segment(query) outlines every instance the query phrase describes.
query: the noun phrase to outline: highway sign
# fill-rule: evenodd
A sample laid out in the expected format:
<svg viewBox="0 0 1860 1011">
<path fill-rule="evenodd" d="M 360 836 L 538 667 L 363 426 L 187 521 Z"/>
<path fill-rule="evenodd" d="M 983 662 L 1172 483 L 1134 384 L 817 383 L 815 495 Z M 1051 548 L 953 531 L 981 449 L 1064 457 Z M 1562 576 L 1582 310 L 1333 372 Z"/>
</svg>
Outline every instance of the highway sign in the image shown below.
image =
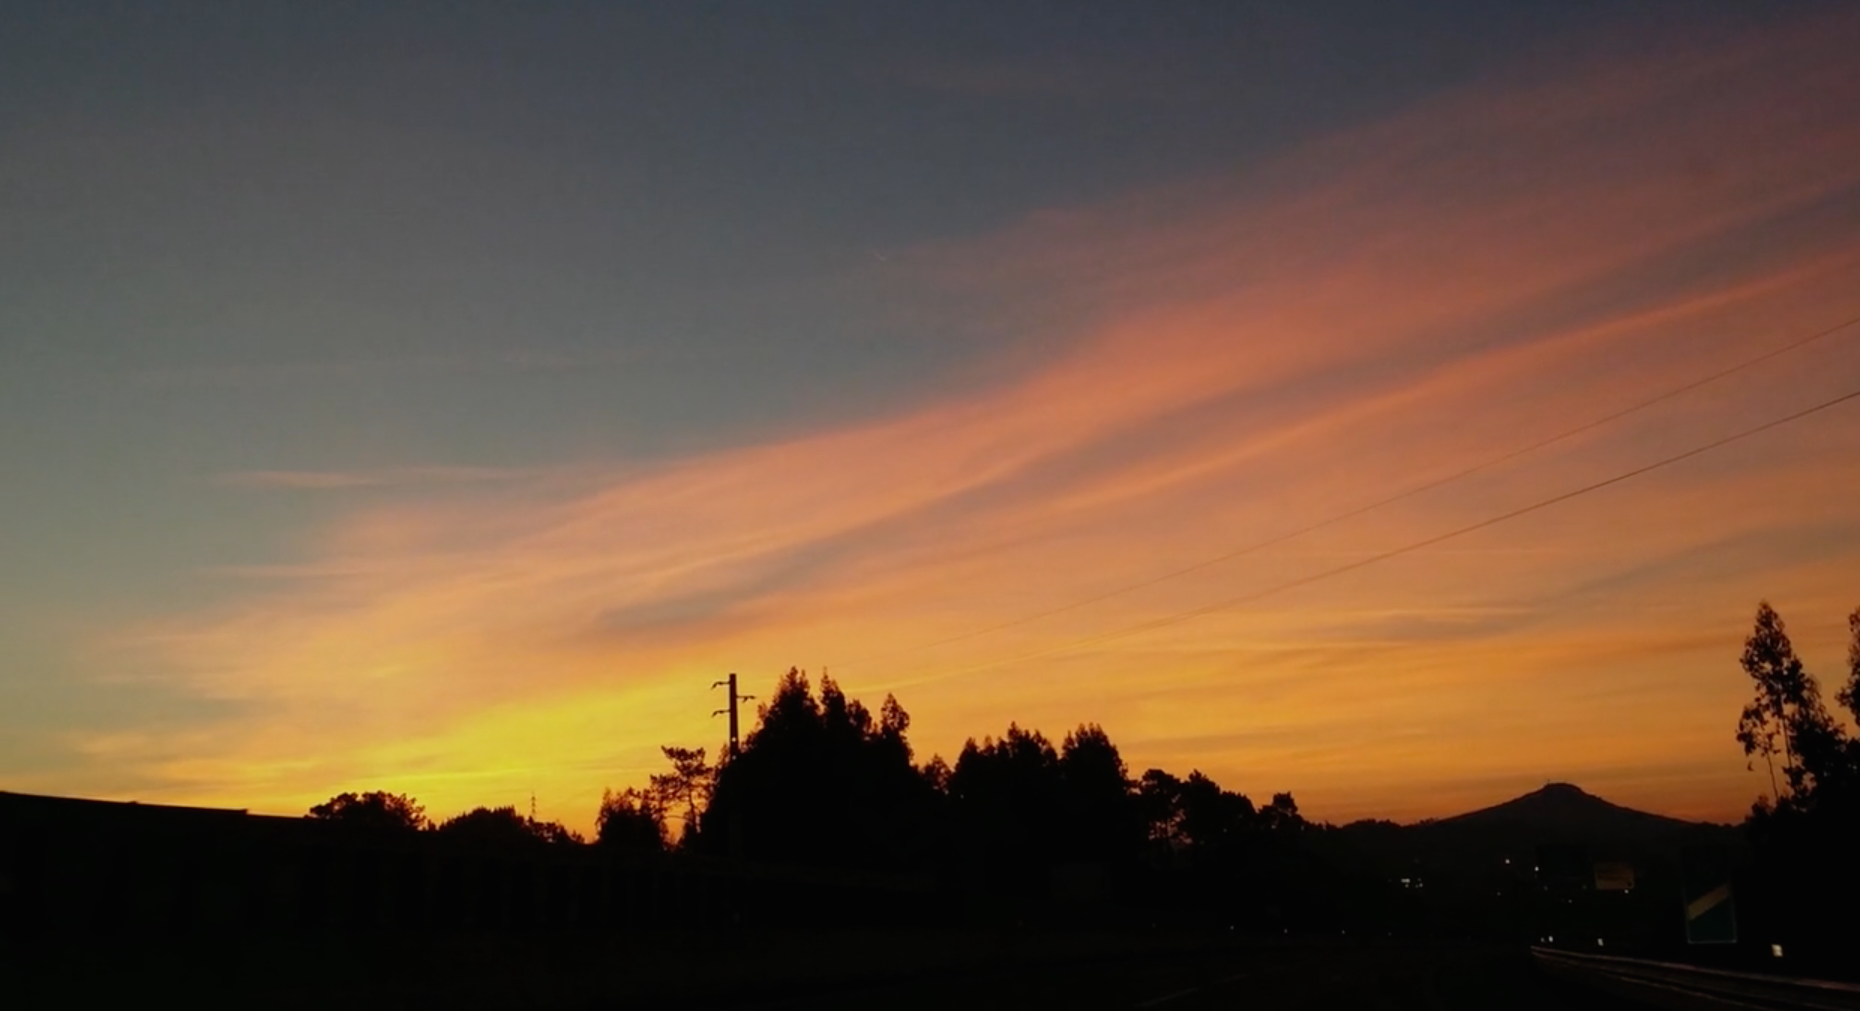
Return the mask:
<svg viewBox="0 0 1860 1011">
<path fill-rule="evenodd" d="M 1737 942 L 1736 919 L 1728 855 L 1722 846 L 1689 846 L 1682 853 L 1682 882 L 1687 942 L 1693 944 L 1732 943 Z"/>
<path fill-rule="evenodd" d="M 1598 891 L 1628 891 L 1633 889 L 1635 882 L 1635 874 L 1632 865 L 1621 862 L 1596 862 L 1594 866 L 1594 888 Z"/>
</svg>

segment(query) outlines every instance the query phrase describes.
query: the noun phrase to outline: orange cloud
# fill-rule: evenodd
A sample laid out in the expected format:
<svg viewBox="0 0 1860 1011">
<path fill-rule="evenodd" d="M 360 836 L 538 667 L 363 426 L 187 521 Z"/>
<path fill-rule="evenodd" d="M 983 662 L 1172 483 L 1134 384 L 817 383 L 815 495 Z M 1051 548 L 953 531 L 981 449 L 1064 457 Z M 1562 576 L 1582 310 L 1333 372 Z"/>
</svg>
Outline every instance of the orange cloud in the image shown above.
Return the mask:
<svg viewBox="0 0 1860 1011">
<path fill-rule="evenodd" d="M 1445 100 L 1289 153 L 1273 163 L 1096 207 L 1037 214 L 1007 233 L 896 258 L 961 304 L 1019 300 L 1030 343 L 1051 355 L 942 401 L 850 426 L 648 466 L 569 465 L 495 501 L 460 492 L 363 506 L 320 536 L 301 579 L 221 613 L 169 615 L 123 637 L 120 648 L 159 652 L 185 691 L 242 704 L 242 722 L 193 739 L 81 739 L 100 763 L 147 770 L 176 798 L 293 811 L 344 787 L 409 789 L 439 812 L 536 793 L 546 815 L 586 826 L 602 785 L 640 780 L 661 743 L 715 740 L 709 681 L 732 669 L 756 682 L 794 664 L 829 667 L 854 695 L 899 690 L 926 754 L 1015 721 L 1054 729 L 1102 721 L 1136 765 L 1196 766 L 1245 791 L 1291 788 L 1318 817 L 1436 814 L 1562 777 L 1605 786 L 1612 798 L 1691 815 L 1735 816 L 1756 790 L 1729 735 L 1744 692 L 1734 658 L 1758 596 L 1769 595 L 1791 620 L 1811 661 L 1835 658 L 1854 571 L 1860 425 L 1832 414 L 1436 548 L 1154 631 L 1075 650 L 1080 640 L 1264 590 L 1560 493 L 1838 393 L 1860 373 L 1854 333 L 1838 335 L 1538 452 L 1258 552 L 1129 592 L 1114 592 L 1434 480 L 1607 414 L 1856 314 L 1859 74 L 1836 35 L 1813 27 L 1611 65 L 1587 63 Z M 1036 621 L 1014 619 L 1103 596 Z"/>
</svg>

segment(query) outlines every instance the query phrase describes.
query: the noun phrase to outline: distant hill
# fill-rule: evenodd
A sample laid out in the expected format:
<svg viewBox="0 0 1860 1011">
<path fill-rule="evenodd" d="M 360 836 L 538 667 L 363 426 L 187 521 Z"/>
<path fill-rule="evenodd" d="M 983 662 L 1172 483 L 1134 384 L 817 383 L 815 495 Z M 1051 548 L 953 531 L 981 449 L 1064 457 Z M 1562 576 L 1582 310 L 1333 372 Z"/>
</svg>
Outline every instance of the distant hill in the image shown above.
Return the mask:
<svg viewBox="0 0 1860 1011">
<path fill-rule="evenodd" d="M 1540 789 L 1489 807 L 1412 827 L 1423 832 L 1441 834 L 1525 835 L 1548 843 L 1575 843 L 1605 841 L 1658 843 L 1681 837 L 1722 832 L 1729 827 L 1682 820 L 1617 805 L 1568 783 L 1551 783 Z"/>
<path fill-rule="evenodd" d="M 1502 853 L 1524 854 L 1544 845 L 1576 845 L 1588 848 L 1598 856 L 1625 856 L 1672 850 L 1691 843 L 1718 842 L 1736 845 L 1738 831 L 1732 826 L 1687 821 L 1619 806 L 1568 783 L 1555 783 L 1499 804 L 1450 817 L 1401 826 L 1386 822 L 1358 822 L 1343 827 L 1340 834 L 1353 845 L 1382 856 L 1427 861 L 1470 858 Z"/>
</svg>

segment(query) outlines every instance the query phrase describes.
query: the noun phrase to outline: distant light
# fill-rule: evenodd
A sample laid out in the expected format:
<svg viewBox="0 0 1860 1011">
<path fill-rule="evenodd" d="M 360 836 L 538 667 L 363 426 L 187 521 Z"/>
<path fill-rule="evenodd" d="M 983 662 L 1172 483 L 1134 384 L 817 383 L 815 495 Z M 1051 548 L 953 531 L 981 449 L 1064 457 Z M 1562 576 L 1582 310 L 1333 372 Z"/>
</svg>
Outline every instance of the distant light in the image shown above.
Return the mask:
<svg viewBox="0 0 1860 1011">
<path fill-rule="evenodd" d="M 1552 935 L 1546 938 L 1548 943 L 1554 943 L 1554 936 Z"/>
<path fill-rule="evenodd" d="M 1597 946 L 1600 947 L 1604 946 L 1604 942 L 1602 938 L 1597 938 L 1596 941 Z"/>
<path fill-rule="evenodd" d="M 1508 866 L 1512 863 L 1509 858 L 1504 858 L 1504 864 Z"/>
<path fill-rule="evenodd" d="M 1770 947 L 1772 956 L 1779 958 L 1783 956 L 1783 949 L 1781 945 L 1772 943 Z"/>
</svg>

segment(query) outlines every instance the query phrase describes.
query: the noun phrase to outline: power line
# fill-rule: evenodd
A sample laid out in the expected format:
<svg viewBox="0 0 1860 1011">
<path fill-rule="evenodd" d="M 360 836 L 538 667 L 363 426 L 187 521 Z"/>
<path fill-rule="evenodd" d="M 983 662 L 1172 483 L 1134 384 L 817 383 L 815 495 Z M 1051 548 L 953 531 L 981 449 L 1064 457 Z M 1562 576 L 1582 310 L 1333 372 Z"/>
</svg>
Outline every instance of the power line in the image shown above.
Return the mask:
<svg viewBox="0 0 1860 1011">
<path fill-rule="evenodd" d="M 1657 470 L 1809 416 L 1860 397 L 1858 389 L 1800 411 L 1613 476 L 1456 529 L 1304 577 L 1191 610 L 1180 612 L 1095 636 L 1020 655 L 941 672 L 933 677 L 948 677 L 1062 653 L 1123 638 L 1204 616 L 1343 574 L 1505 522 Z"/>
<path fill-rule="evenodd" d="M 1272 537 L 1209 558 L 1197 563 L 1056 607 L 902 649 L 838 662 L 833 666 L 850 666 L 906 655 L 1011 628 L 1064 613 L 1189 575 L 1427 492 L 1584 433 L 1738 373 L 1832 335 L 1860 323 L 1859 315 L 1707 376 L 1692 381 L 1635 404 L 1544 439 L 1501 454 L 1444 477 Z"/>
</svg>

